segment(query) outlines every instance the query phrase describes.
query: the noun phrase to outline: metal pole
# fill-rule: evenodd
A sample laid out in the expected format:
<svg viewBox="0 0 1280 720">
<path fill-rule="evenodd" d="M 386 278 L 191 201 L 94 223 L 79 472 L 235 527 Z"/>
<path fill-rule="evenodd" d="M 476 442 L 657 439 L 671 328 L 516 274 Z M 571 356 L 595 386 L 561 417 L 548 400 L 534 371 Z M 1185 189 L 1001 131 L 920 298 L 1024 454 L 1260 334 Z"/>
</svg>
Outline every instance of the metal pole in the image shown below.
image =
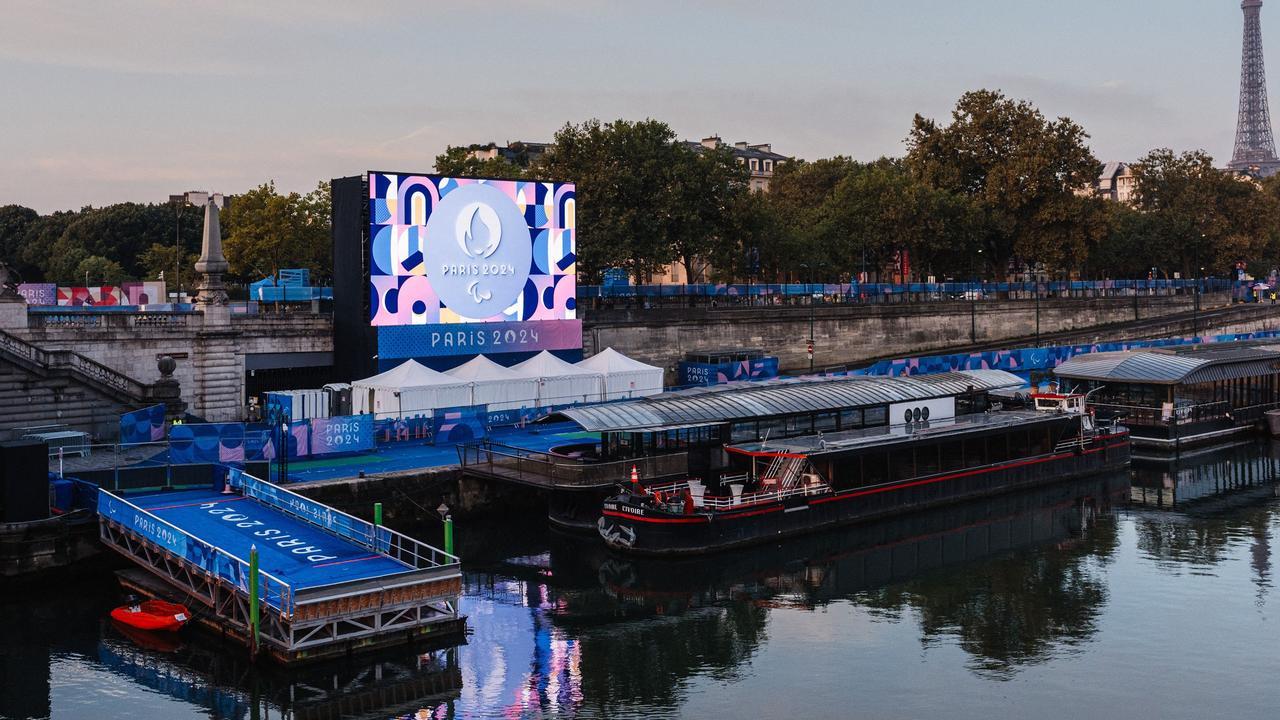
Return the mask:
<svg viewBox="0 0 1280 720">
<path fill-rule="evenodd" d="M 381 526 L 383 523 L 383 506 L 381 502 L 375 502 L 374 507 L 373 522 L 375 526 Z"/>
<path fill-rule="evenodd" d="M 251 546 L 249 557 L 249 594 L 251 635 L 250 636 L 252 653 L 256 657 L 259 644 L 260 606 L 259 605 L 259 561 L 257 548 L 255 544 Z"/>
<path fill-rule="evenodd" d="M 445 552 L 451 555 L 454 555 L 454 548 L 453 525 L 451 514 L 447 514 L 444 519 L 444 534 Z"/>
<path fill-rule="evenodd" d="M 180 217 L 182 208 L 181 204 L 175 203 L 175 271 L 174 275 L 175 291 L 175 302 L 180 302 L 180 291 L 181 287 L 180 278 L 180 260 L 181 256 L 180 245 Z"/>
</svg>

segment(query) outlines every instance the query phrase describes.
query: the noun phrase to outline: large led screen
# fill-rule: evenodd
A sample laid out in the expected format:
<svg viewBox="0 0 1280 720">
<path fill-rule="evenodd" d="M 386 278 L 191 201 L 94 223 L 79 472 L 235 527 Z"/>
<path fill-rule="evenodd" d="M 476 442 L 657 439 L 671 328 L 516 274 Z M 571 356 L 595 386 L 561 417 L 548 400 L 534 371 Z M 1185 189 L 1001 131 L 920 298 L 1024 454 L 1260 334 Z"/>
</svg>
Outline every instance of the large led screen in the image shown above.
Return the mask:
<svg viewBox="0 0 1280 720">
<path fill-rule="evenodd" d="M 478 353 L 492 353 L 580 348 L 580 324 L 576 318 L 575 246 L 575 191 L 572 183 L 508 180 L 491 180 L 369 172 L 370 323 L 379 328 L 379 353 L 383 358 Z"/>
</svg>

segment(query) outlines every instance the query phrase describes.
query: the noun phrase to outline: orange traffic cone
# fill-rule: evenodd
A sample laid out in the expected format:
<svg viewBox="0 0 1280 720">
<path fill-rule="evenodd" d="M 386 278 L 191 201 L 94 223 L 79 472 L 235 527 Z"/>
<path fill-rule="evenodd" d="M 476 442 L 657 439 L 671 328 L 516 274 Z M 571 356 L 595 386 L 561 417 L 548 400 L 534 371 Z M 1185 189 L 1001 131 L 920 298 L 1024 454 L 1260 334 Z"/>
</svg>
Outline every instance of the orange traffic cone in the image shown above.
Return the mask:
<svg viewBox="0 0 1280 720">
<path fill-rule="evenodd" d="M 640 489 L 640 480 L 638 471 L 636 465 L 633 464 L 631 471 L 631 482 L 635 487 L 638 492 Z"/>
</svg>

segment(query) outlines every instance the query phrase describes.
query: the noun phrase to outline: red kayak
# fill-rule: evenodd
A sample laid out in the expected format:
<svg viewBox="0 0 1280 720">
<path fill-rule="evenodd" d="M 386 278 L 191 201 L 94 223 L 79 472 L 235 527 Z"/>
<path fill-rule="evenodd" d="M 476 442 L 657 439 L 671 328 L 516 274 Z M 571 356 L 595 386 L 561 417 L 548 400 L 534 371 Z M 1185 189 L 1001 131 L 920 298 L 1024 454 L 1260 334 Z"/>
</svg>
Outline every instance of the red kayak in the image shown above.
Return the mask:
<svg viewBox="0 0 1280 720">
<path fill-rule="evenodd" d="M 111 611 L 110 616 L 116 621 L 137 629 L 153 631 L 175 631 L 182 627 L 191 618 L 187 608 L 181 605 L 157 600 L 148 600 L 139 604 L 120 606 Z"/>
</svg>

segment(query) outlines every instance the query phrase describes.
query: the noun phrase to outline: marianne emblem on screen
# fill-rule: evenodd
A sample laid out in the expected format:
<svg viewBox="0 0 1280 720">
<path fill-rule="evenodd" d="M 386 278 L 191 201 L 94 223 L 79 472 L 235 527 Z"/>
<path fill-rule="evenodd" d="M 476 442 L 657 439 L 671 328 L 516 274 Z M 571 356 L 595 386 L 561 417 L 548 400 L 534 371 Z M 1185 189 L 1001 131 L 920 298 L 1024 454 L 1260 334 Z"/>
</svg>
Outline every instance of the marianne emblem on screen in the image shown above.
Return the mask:
<svg viewBox="0 0 1280 720">
<path fill-rule="evenodd" d="M 481 184 L 459 186 L 444 196 L 429 217 L 426 227 L 426 273 L 444 305 L 463 317 L 482 319 L 501 314 L 519 298 L 529 276 L 532 251 L 529 231 L 523 213 L 509 197 L 498 189 Z"/>
</svg>

